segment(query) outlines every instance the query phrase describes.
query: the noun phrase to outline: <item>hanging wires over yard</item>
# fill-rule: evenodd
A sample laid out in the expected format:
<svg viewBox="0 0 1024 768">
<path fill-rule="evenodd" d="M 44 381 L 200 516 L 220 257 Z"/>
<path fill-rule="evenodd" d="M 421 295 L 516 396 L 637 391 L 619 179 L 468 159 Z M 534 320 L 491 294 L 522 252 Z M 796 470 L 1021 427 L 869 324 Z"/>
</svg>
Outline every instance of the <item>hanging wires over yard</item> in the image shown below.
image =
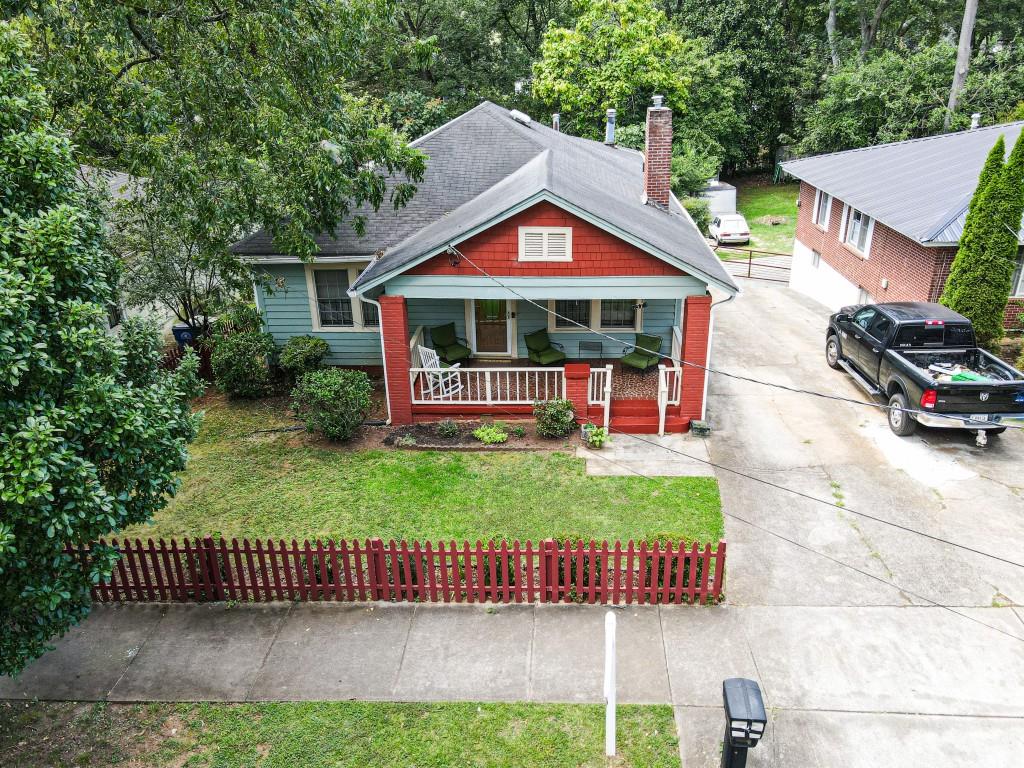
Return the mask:
<svg viewBox="0 0 1024 768">
<path fill-rule="evenodd" d="M 886 412 L 896 409 L 911 414 L 923 414 L 933 417 L 943 418 L 960 423 L 967 421 L 981 425 L 994 425 L 994 421 L 967 419 L 962 417 L 910 408 L 897 408 L 891 405 L 851 398 L 763 380 L 752 377 L 720 370 L 641 347 L 636 347 L 639 351 L 657 355 L 680 365 L 697 369 L 708 373 L 771 388 L 818 398 L 873 408 Z M 450 244 L 447 251 L 465 261 L 484 276 L 514 296 L 561 320 L 569 323 L 587 332 L 603 338 L 621 346 L 632 346 L 610 335 L 589 327 L 572 318 L 562 315 L 543 304 L 527 297 L 489 273 Z M 1003 428 L 1024 430 L 1024 425 L 998 424 Z"/>
</svg>

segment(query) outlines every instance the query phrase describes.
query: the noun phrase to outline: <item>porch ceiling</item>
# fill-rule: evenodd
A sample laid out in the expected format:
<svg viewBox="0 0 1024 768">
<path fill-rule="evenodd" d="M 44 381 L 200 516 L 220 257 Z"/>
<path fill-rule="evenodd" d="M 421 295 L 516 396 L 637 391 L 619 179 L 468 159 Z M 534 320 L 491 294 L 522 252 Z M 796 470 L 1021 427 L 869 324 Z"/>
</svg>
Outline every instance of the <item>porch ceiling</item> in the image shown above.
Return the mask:
<svg viewBox="0 0 1024 768">
<path fill-rule="evenodd" d="M 616 298 L 677 299 L 692 295 L 704 295 L 707 286 L 701 280 L 688 276 L 671 277 L 623 276 L 563 278 L 500 277 L 501 285 L 486 277 L 401 275 L 387 282 L 386 293 L 412 298 L 513 299 L 518 295 L 531 299 L 612 299 Z"/>
</svg>

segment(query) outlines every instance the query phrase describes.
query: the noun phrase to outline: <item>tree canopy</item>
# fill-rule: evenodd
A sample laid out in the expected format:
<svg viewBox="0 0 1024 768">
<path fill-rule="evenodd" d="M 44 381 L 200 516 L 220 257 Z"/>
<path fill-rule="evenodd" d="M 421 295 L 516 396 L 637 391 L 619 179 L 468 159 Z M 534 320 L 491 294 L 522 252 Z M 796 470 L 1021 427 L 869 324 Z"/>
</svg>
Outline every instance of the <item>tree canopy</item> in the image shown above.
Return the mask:
<svg viewBox="0 0 1024 768">
<path fill-rule="evenodd" d="M 115 297 L 117 263 L 106 246 L 104 223 L 78 183 L 71 142 L 48 123 L 53 110 L 33 68 L 26 38 L 12 25 L 0 22 L 0 235 L 0 507 L 0 674 L 14 673 L 88 612 L 90 585 L 109 572 L 114 553 L 98 545 L 89 566 L 64 552 L 65 544 L 84 545 L 128 525 L 146 521 L 172 494 L 197 427 L 188 401 L 197 394 L 196 359 L 191 355 L 174 374 L 157 371 L 159 343 L 155 330 L 129 322 L 119 339 L 107 331 L 106 314 Z"/>
</svg>

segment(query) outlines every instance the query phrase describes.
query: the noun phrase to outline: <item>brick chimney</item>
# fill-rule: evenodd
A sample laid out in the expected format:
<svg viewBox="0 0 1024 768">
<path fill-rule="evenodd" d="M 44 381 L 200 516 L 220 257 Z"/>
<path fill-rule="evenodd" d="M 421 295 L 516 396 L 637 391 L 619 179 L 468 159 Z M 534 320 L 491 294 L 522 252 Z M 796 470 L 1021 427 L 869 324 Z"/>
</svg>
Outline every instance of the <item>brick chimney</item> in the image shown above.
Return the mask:
<svg viewBox="0 0 1024 768">
<path fill-rule="evenodd" d="M 652 105 L 647 110 L 646 134 L 644 158 L 644 202 L 667 210 L 669 206 L 671 179 L 672 128 L 672 111 L 663 105 L 664 97 L 656 94 L 652 99 Z"/>
</svg>

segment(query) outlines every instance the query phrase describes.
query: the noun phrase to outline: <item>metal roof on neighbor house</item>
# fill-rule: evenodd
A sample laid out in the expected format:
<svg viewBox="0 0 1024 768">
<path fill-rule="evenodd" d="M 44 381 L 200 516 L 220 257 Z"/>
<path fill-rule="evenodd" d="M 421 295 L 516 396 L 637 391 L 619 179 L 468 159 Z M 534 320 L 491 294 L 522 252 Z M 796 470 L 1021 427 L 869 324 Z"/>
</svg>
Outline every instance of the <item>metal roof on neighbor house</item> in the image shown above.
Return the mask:
<svg viewBox="0 0 1024 768">
<path fill-rule="evenodd" d="M 642 155 L 635 151 L 566 135 L 534 121 L 525 124 L 513 118 L 508 110 L 486 101 L 413 143 L 428 155 L 427 172 L 408 206 L 397 211 L 385 206 L 380 211 L 362 210 L 368 224 L 363 238 L 345 224 L 335 234 L 317 237 L 321 256 L 347 257 L 383 255 L 373 261 L 353 286 L 359 290 L 412 265 L 437 250 L 501 219 L 516 208 L 544 198 L 586 218 L 646 250 L 732 293 L 739 290 L 684 210 L 674 200 L 669 212 L 643 204 Z M 235 245 L 233 250 L 257 260 L 281 260 L 269 234 L 261 231 Z"/>
<path fill-rule="evenodd" d="M 957 243 L 962 232 L 967 209 L 986 157 L 1000 134 L 1004 136 L 1007 155 L 1024 127 L 1024 120 L 959 132 L 786 161 L 781 165 L 786 172 L 860 210 L 893 229 L 919 242 L 932 245 Z M 1022 220 L 1019 237 L 1024 243 L 1024 224 Z"/>
</svg>

